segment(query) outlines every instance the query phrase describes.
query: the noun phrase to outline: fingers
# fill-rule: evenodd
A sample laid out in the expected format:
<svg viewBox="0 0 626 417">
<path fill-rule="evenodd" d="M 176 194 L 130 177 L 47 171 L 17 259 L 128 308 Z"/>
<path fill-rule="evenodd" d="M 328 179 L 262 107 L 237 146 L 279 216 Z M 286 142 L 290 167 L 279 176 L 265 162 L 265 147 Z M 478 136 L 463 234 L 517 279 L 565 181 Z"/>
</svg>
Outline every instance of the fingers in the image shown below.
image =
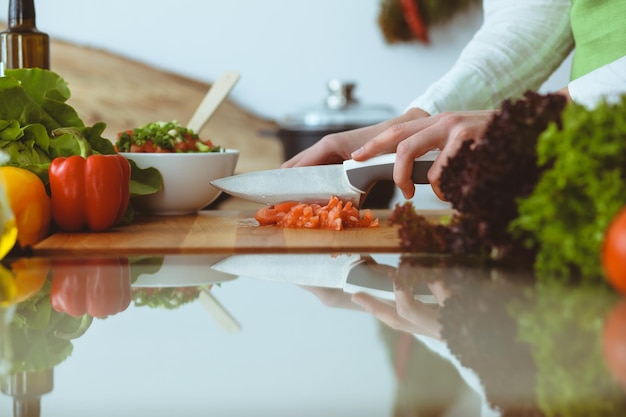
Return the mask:
<svg viewBox="0 0 626 417">
<path fill-rule="evenodd" d="M 411 178 L 413 160 L 430 150 L 436 148 L 440 149 L 441 153 L 433 163 L 428 173 L 428 179 L 435 193 L 440 199 L 445 200 L 439 185 L 441 174 L 449 159 L 455 156 L 465 141 L 470 140 L 478 140 L 482 138 L 489 122 L 494 115 L 493 111 L 442 113 L 436 116 L 429 118 L 431 123 L 398 144 L 396 162 L 394 168 L 394 180 L 406 198 L 413 198 L 415 187 Z"/>
<path fill-rule="evenodd" d="M 451 296 L 451 290 L 441 281 L 434 281 L 427 284 L 431 292 L 434 296 L 440 306 L 443 306 L 444 302 Z"/>
<path fill-rule="evenodd" d="M 329 134 L 323 137 L 313 145 L 299 153 L 281 165 L 284 169 L 298 166 L 305 166 L 320 165 L 340 163 L 347 159 L 350 159 L 350 154 L 370 138 L 375 136 L 382 128 L 379 124 L 347 131 Z"/>
<path fill-rule="evenodd" d="M 427 174 L 428 179 L 431 185 L 432 189 L 435 194 L 440 200 L 445 201 L 445 197 L 440 187 L 440 180 L 443 170 L 447 164 L 449 158 L 453 157 L 459 149 L 454 146 L 448 146 L 444 147 L 439 155 L 435 160 L 432 165 Z"/>
<path fill-rule="evenodd" d="M 433 149 L 440 149 L 441 153 L 433 163 L 428 173 L 428 179 L 435 193 L 440 199 L 445 200 L 439 184 L 442 172 L 450 158 L 456 155 L 465 140 L 480 140 L 496 111 L 451 112 L 443 113 L 430 117 L 424 117 L 427 113 L 419 109 L 413 109 L 399 117 L 373 126 L 326 136 L 310 148 L 293 157 L 281 166 L 286 167 L 339 163 L 351 157 L 356 160 L 362 161 L 383 153 L 396 153 L 396 161 L 394 166 L 393 179 L 405 198 L 409 199 L 414 196 L 415 188 L 412 178 L 413 163 L 416 158 Z"/>
<path fill-rule="evenodd" d="M 352 296 L 352 301 L 363 308 L 363 310 L 371 314 L 379 320 L 395 330 L 419 334 L 425 334 L 425 329 L 424 329 L 398 314 L 394 305 L 393 304 L 377 298 L 365 293 L 357 293 Z"/>
<path fill-rule="evenodd" d="M 353 302 L 385 324 L 394 329 L 411 333 L 423 335 L 439 339 L 440 337 L 440 325 L 438 321 L 438 311 L 413 299 L 402 306 L 399 302 L 394 303 L 374 297 L 366 293 L 355 293 L 352 297 Z"/>
<path fill-rule="evenodd" d="M 300 287 L 316 296 L 322 304 L 330 308 L 336 308 L 356 310 L 361 310 L 358 306 L 354 304 L 351 299 L 351 295 L 346 293 L 342 290 L 337 288 L 326 288 L 302 285 Z"/>
<path fill-rule="evenodd" d="M 397 145 L 417 131 L 421 130 L 431 124 L 431 122 L 428 117 L 428 113 L 420 109 L 412 109 L 403 115 L 381 124 L 384 128 L 378 134 L 368 141 L 360 148 L 351 154 L 352 158 L 359 161 L 365 160 L 380 154 L 396 152 Z"/>
<path fill-rule="evenodd" d="M 412 179 L 413 161 L 418 157 L 433 149 L 438 149 L 445 150 L 446 145 L 449 135 L 449 126 L 445 119 L 446 115 L 440 115 L 420 121 L 420 126 L 414 126 L 414 132 L 404 140 L 399 143 L 396 149 L 396 159 L 393 176 L 394 181 L 403 194 L 405 198 L 409 199 L 413 197 L 415 192 L 415 185 Z M 444 157 L 439 156 L 431 168 L 428 174 L 428 178 L 432 185 L 433 179 L 437 180 L 439 175 L 435 176 L 432 174 L 438 174 L 441 166 L 447 159 L 444 152 Z"/>
<path fill-rule="evenodd" d="M 287 161 L 280 165 L 283 168 L 288 168 L 300 166 L 305 166 L 322 165 L 341 162 L 343 160 L 340 154 L 341 150 L 336 149 L 336 145 L 331 137 L 326 136 L 321 139 L 310 147 L 300 152 Z"/>
</svg>

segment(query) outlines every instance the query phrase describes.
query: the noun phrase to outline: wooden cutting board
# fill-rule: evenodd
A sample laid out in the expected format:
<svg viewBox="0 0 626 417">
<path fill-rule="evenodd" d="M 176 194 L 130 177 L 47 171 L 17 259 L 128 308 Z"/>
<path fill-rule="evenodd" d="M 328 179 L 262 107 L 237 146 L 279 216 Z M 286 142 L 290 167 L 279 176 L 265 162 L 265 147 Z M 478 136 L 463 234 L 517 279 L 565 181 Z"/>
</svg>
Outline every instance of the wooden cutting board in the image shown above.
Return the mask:
<svg viewBox="0 0 626 417">
<path fill-rule="evenodd" d="M 36 255 L 74 255 L 104 254 L 119 255 L 144 254 L 242 253 L 299 253 L 358 252 L 362 253 L 401 252 L 397 226 L 392 226 L 388 222 L 392 210 L 373 210 L 380 223 L 380 228 L 354 228 L 340 231 L 292 229 L 285 229 L 272 226 L 259 226 L 254 219 L 254 211 L 222 210 L 205 210 L 196 215 L 182 216 L 162 216 L 136 217 L 133 224 L 98 233 L 57 233 L 36 245 L 34 249 Z M 434 218 L 442 216 L 442 212 L 434 212 L 430 214 Z"/>
</svg>

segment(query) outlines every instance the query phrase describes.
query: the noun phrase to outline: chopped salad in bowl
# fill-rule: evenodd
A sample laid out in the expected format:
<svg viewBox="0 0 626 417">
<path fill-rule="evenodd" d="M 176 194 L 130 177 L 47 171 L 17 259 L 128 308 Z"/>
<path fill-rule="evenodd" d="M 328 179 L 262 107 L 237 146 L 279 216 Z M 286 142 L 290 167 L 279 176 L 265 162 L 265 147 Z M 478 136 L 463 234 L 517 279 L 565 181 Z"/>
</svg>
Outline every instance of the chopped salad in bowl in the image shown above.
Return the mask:
<svg viewBox="0 0 626 417">
<path fill-rule="evenodd" d="M 118 152 L 142 153 L 165 153 L 212 152 L 222 152 L 224 148 L 214 145 L 210 139 L 201 140 L 197 133 L 183 126 L 176 121 L 172 121 L 166 122 L 161 121 L 157 122 L 152 122 L 140 127 L 118 133 L 117 140 L 115 145 Z"/>
<path fill-rule="evenodd" d="M 222 192 L 209 183 L 213 180 L 233 175 L 239 156 L 239 151 L 214 145 L 211 140 L 201 140 L 196 133 L 174 121 L 170 122 L 155 122 L 119 133 L 115 146 L 119 154 L 132 161 L 140 168 L 155 168 L 162 176 L 162 188 L 154 194 L 132 198 L 134 210 L 140 213 L 162 215 L 180 215 L 194 213 L 205 208 L 219 196 Z"/>
</svg>

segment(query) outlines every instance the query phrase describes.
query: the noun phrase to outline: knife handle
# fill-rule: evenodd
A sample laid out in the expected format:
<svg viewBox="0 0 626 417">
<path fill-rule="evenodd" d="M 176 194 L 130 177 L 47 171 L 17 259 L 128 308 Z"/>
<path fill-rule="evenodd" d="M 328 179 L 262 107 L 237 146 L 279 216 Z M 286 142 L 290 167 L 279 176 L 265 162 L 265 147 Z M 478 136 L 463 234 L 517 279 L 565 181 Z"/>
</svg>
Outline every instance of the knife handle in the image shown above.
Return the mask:
<svg viewBox="0 0 626 417">
<path fill-rule="evenodd" d="M 366 193 L 374 183 L 380 180 L 393 180 L 393 169 L 396 159 L 396 154 L 392 153 L 376 156 L 364 161 L 347 160 L 343 162 L 344 170 L 350 185 L 362 193 Z M 441 151 L 436 150 L 427 152 L 427 153 L 414 160 L 412 174 L 412 178 L 415 184 L 430 184 L 426 174 Z"/>
</svg>

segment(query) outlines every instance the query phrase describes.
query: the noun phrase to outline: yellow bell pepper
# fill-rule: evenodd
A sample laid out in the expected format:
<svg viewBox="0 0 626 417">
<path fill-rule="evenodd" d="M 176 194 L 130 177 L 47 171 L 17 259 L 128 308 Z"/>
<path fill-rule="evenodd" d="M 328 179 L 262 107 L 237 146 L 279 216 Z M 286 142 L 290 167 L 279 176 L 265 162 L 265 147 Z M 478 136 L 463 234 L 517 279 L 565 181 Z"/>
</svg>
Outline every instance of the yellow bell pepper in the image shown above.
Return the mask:
<svg viewBox="0 0 626 417">
<path fill-rule="evenodd" d="M 10 264 L 10 270 L 0 263 L 0 308 L 20 303 L 36 295 L 44 286 L 51 268 L 50 261 L 45 258 L 34 258 L 19 258 Z"/>
<path fill-rule="evenodd" d="M 20 303 L 32 297 L 42 289 L 45 283 L 51 268 L 50 261 L 46 258 L 33 257 L 29 258 L 20 258 L 12 262 L 10 266 L 15 283 L 17 292 L 15 296 L 14 303 Z"/>
<path fill-rule="evenodd" d="M 6 193 L 14 215 L 17 227 L 17 242 L 22 247 L 32 246 L 47 236 L 49 231 L 51 220 L 51 203 L 43 183 L 39 177 L 31 171 L 21 168 L 10 166 L 0 166 L 0 175 L 4 176 Z"/>
<path fill-rule="evenodd" d="M 0 173 L 0 259 L 4 258 L 5 255 L 10 252 L 15 245 L 17 238 L 17 228 L 14 215 L 7 197 L 6 190 L 6 183 L 3 176 Z M 2 158 L 1 153 L 0 158 Z"/>
</svg>

